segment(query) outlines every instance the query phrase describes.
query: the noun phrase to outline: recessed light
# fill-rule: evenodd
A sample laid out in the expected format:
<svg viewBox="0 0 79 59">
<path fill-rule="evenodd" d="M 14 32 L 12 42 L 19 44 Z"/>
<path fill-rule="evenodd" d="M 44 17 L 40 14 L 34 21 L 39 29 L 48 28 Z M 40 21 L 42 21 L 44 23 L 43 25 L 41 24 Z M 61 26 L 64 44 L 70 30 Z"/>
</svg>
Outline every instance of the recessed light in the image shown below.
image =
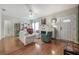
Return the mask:
<svg viewBox="0 0 79 59">
<path fill-rule="evenodd" d="M 6 9 L 2 8 L 2 11 L 6 11 Z"/>
</svg>

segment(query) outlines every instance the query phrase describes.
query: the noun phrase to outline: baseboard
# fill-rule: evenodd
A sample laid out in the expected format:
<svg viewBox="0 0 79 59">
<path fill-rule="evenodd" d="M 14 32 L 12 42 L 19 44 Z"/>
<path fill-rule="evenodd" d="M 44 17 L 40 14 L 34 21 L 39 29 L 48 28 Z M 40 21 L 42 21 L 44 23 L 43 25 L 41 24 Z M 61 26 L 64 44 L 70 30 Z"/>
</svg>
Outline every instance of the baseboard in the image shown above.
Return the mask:
<svg viewBox="0 0 79 59">
<path fill-rule="evenodd" d="M 16 37 L 14 36 L 5 36 L 7 37 L 2 37 L 0 40 L 10 37 Z"/>
</svg>

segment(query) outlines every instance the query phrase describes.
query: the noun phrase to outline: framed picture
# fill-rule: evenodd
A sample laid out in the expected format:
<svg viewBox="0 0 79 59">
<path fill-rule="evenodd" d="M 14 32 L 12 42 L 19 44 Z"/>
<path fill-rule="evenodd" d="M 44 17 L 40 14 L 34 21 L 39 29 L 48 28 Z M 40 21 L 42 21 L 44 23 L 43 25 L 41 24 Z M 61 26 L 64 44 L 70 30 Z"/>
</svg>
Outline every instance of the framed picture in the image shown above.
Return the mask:
<svg viewBox="0 0 79 59">
<path fill-rule="evenodd" d="M 42 18 L 41 20 L 41 24 L 45 25 L 46 23 L 46 18 Z"/>
</svg>

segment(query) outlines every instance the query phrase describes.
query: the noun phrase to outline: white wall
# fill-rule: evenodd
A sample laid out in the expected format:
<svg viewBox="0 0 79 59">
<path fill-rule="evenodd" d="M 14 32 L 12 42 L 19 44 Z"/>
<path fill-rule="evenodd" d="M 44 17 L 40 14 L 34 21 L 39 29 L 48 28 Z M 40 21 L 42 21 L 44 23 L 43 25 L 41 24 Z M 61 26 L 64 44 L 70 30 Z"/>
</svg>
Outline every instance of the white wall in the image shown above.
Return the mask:
<svg viewBox="0 0 79 59">
<path fill-rule="evenodd" d="M 0 53 L 0 54 L 4 54 L 4 44 L 3 40 L 1 40 L 3 37 L 3 36 L 2 32 L 3 34 L 2 29 L 2 11 L 0 7 Z"/>
<path fill-rule="evenodd" d="M 2 38 L 1 35 L 1 8 L 0 11 L 0 40 Z"/>
<path fill-rule="evenodd" d="M 2 39 L 4 37 L 3 32 L 3 26 L 4 26 L 2 18 L 2 11 L 0 7 L 0 39 Z"/>
<path fill-rule="evenodd" d="M 12 36 L 14 36 L 14 24 L 16 23 L 20 23 L 22 21 L 20 20 L 22 19 L 18 18 L 7 16 L 2 15 L 3 24 L 2 28 L 3 26 L 2 31 L 3 29 L 2 33 L 3 31 L 3 37 Z M 4 23 L 7 22 L 6 24 Z"/>
</svg>

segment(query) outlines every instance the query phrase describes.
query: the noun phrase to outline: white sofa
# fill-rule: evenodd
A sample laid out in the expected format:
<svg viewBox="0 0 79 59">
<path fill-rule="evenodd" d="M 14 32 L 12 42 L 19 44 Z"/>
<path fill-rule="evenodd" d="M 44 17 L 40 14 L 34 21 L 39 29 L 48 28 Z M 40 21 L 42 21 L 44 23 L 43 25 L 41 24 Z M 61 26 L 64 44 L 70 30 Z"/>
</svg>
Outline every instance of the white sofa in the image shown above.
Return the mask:
<svg viewBox="0 0 79 59">
<path fill-rule="evenodd" d="M 26 31 L 20 31 L 19 36 L 19 40 L 25 45 L 30 44 L 28 43 L 34 42 L 34 40 L 36 37 L 35 33 L 31 34 L 27 34 Z"/>
</svg>

